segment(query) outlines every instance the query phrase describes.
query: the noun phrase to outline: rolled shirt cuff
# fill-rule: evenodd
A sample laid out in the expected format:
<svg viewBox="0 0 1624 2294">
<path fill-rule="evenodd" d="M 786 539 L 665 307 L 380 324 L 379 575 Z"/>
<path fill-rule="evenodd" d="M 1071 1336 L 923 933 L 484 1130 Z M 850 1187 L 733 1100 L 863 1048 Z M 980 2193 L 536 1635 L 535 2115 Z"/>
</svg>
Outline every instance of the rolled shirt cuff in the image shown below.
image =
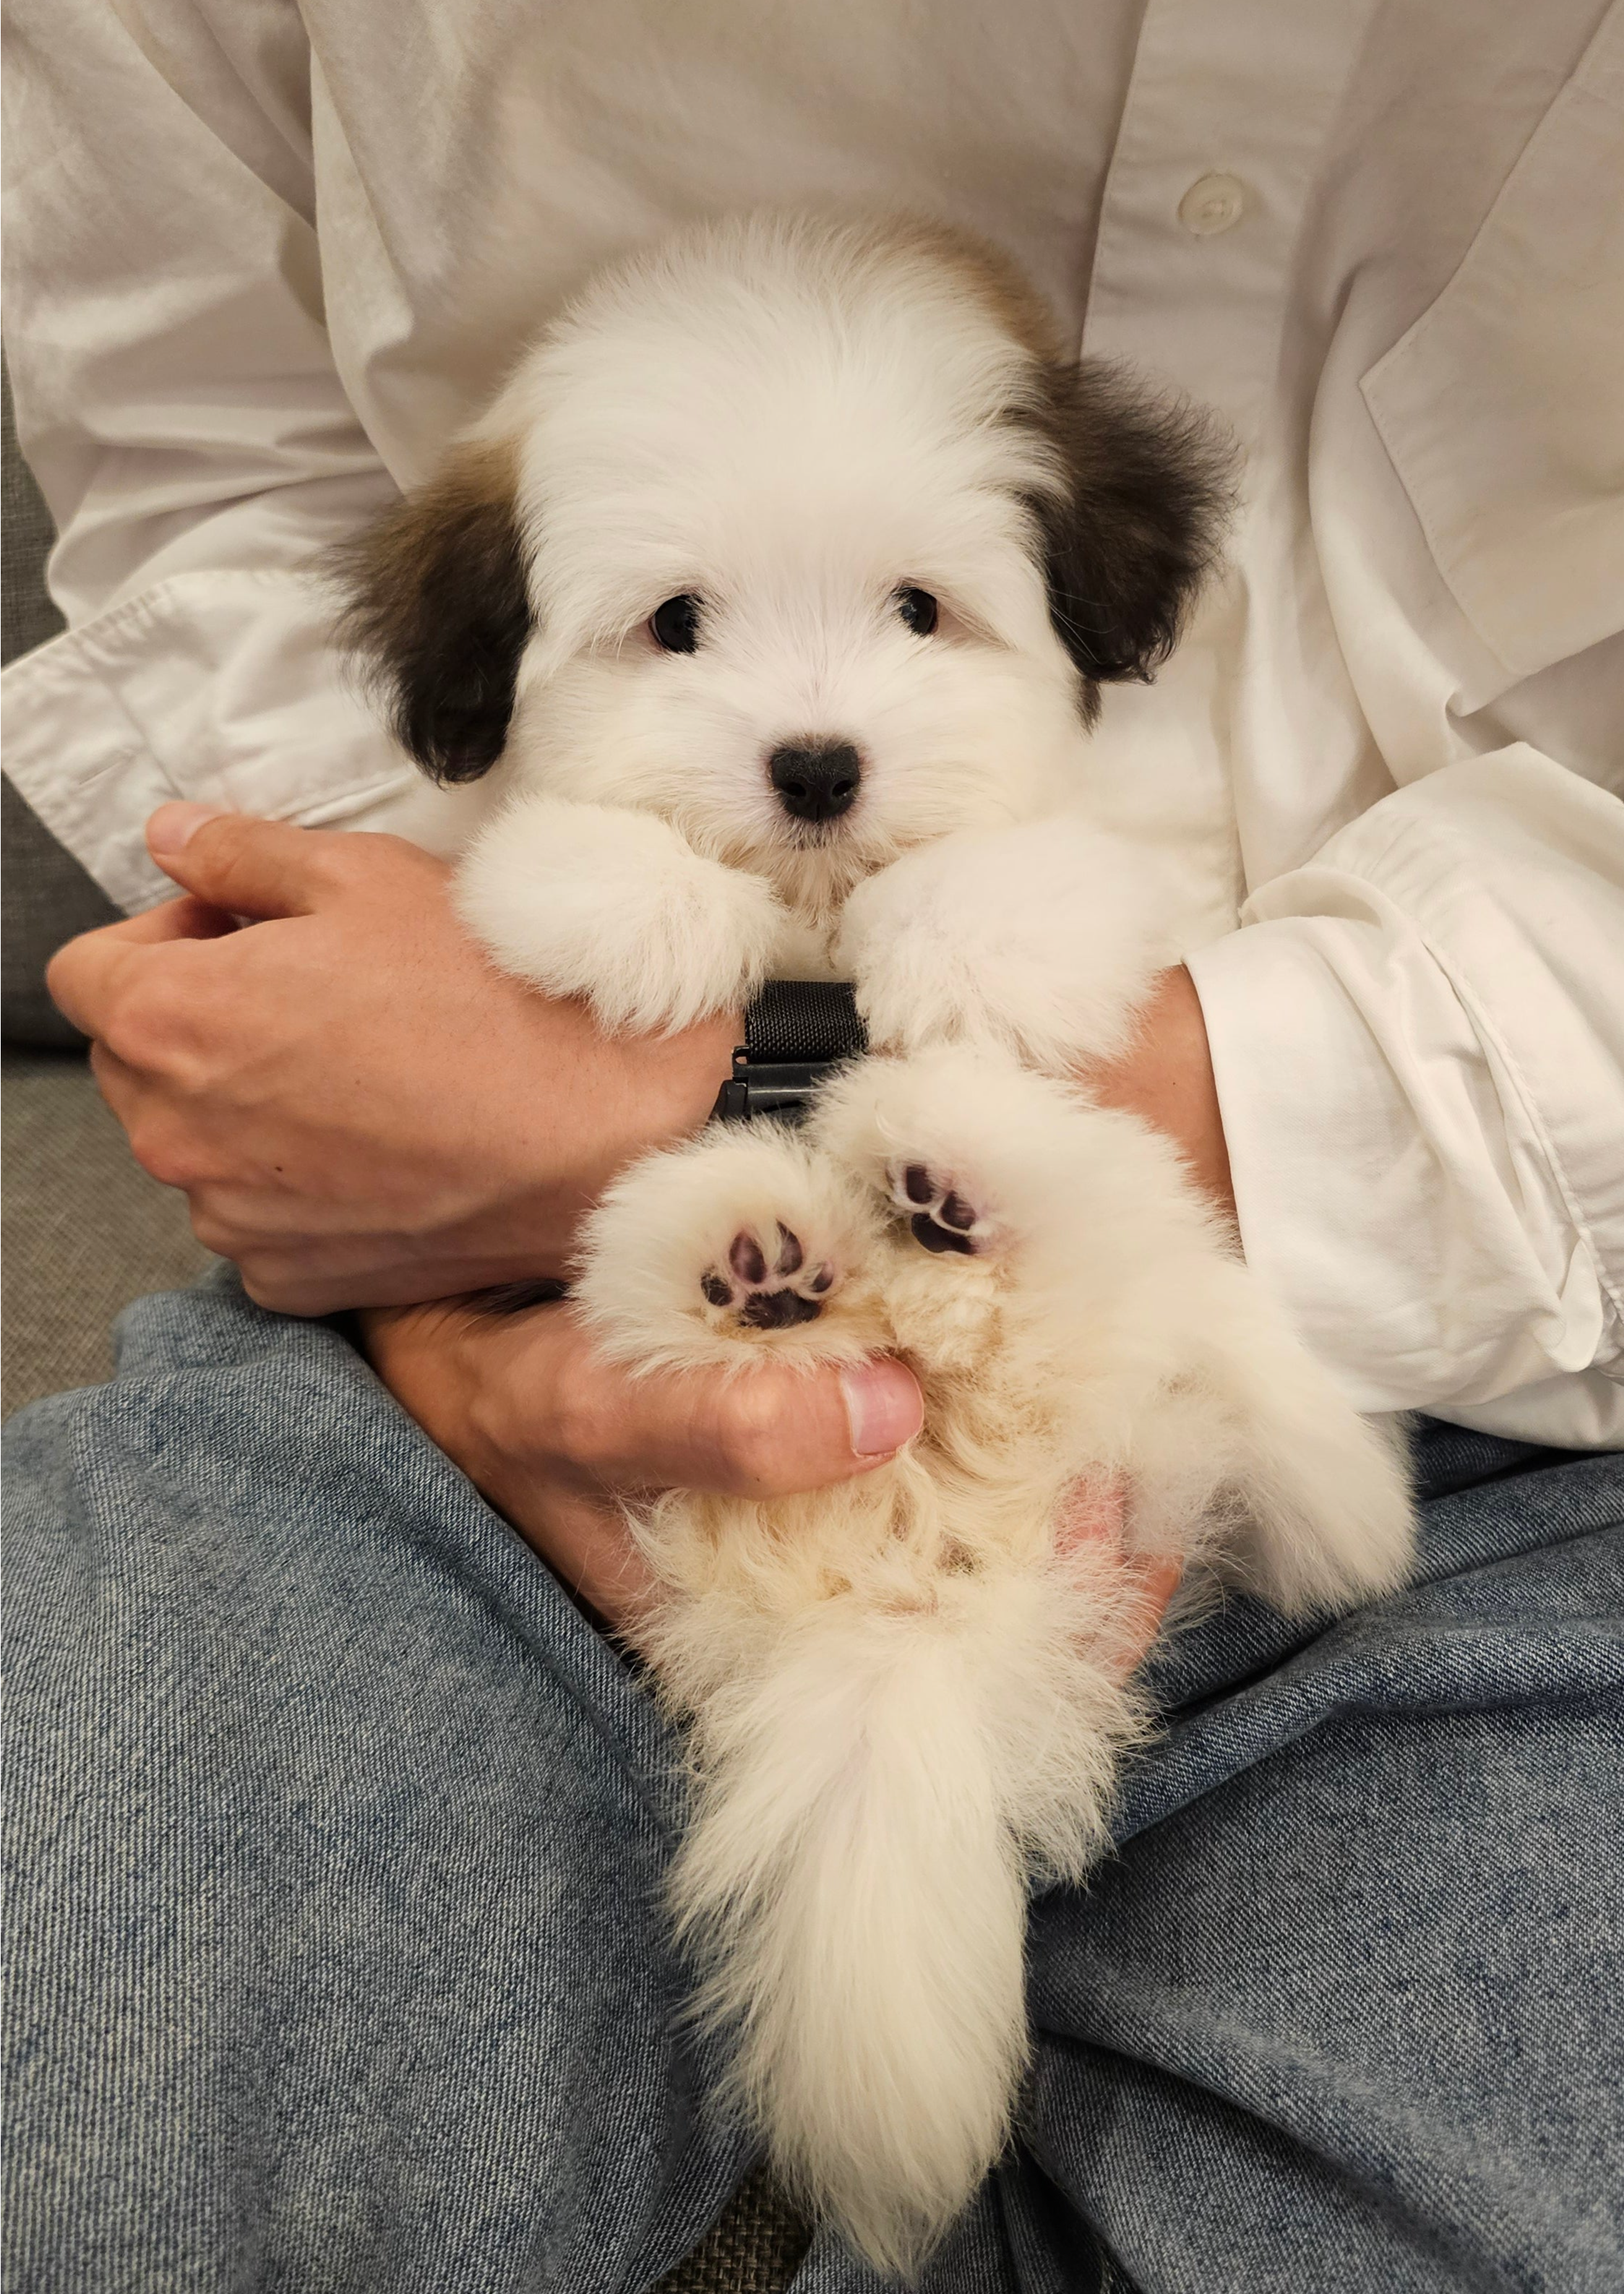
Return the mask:
<svg viewBox="0 0 1624 2294">
<path fill-rule="evenodd" d="M 1421 1408 L 1498 1431 L 1586 1446 L 1624 1438 L 1624 1390 L 1593 1371 L 1608 1314 L 1595 1263 L 1570 1215 L 1535 1119 L 1415 926 L 1378 889 L 1341 876 L 1319 888 L 1330 912 L 1255 922 L 1190 959 L 1206 1023 L 1246 1260 L 1360 1411 L 1380 1413 Z"/>
<path fill-rule="evenodd" d="M 222 573 L 182 574 L 10 664 L 0 682 L 4 703 L 5 771 L 41 819 L 118 904 L 133 913 L 174 893 L 146 852 L 143 824 L 157 806 L 179 797 L 308 826 L 341 825 L 413 784 L 411 769 L 345 677 L 308 587 L 282 574 Z"/>
</svg>

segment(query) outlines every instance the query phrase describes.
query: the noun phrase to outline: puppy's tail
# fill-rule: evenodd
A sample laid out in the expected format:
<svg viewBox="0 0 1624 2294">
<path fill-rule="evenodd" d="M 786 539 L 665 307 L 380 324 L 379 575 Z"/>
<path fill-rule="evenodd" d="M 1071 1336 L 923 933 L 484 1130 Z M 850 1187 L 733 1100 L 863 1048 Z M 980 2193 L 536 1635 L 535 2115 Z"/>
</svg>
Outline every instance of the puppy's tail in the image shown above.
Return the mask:
<svg viewBox="0 0 1624 2294">
<path fill-rule="evenodd" d="M 1028 1859 L 1075 1871 L 1099 1848 L 1116 1748 L 1133 1723 L 1112 1672 L 1086 1659 L 1060 1611 L 1083 1632 L 1085 1592 L 1034 1574 L 978 1586 L 956 1615 L 865 1614 L 832 1600 L 795 1623 L 763 1666 L 709 1704 L 699 1727 L 706 1783 L 673 1881 L 678 1921 L 712 1970 L 703 2005 L 736 2035 L 735 2098 L 767 2136 L 779 2172 L 881 2270 L 909 2274 L 970 2197 L 1002 2148 L 1027 2051 L 1023 1949 Z"/>
</svg>

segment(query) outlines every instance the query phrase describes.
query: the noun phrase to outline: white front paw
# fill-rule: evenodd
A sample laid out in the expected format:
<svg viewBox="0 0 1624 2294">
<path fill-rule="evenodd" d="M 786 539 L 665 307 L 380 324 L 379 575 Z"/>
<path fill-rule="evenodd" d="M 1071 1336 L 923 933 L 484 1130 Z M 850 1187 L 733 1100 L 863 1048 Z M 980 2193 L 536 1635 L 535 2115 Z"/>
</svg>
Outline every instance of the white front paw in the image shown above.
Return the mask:
<svg viewBox="0 0 1624 2294">
<path fill-rule="evenodd" d="M 996 1045 L 1036 1067 L 1064 1074 L 1083 1056 L 1109 1056 L 1126 1046 L 1134 1011 L 1156 970 L 1176 955 L 1176 916 L 1155 863 L 1120 840 L 1076 822 L 1050 820 L 990 834 L 964 833 L 918 850 L 857 887 L 846 906 L 835 953 L 838 968 L 856 981 L 857 999 L 875 1048 L 908 1055 L 944 1043 Z"/>
<path fill-rule="evenodd" d="M 506 809 L 478 835 L 459 866 L 454 896 L 462 918 L 501 967 L 559 997 L 584 996 L 610 1030 L 674 1032 L 706 1016 L 742 1005 L 764 977 L 784 923 L 784 910 L 764 881 L 701 857 L 662 819 L 628 809 L 526 797 Z"/>
</svg>

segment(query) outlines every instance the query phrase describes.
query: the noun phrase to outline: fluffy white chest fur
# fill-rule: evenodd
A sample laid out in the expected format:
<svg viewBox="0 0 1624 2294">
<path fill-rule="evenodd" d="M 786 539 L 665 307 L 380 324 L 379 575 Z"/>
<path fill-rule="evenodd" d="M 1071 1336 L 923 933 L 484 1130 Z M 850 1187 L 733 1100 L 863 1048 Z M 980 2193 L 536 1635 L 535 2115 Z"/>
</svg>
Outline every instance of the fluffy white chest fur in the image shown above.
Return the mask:
<svg viewBox="0 0 1624 2294">
<path fill-rule="evenodd" d="M 635 1517 L 659 1590 L 638 1638 L 693 1734 L 695 1814 L 673 1875 L 673 1909 L 735 2040 L 735 2090 L 787 2176 L 881 2268 L 911 2269 L 968 2197 L 1003 2144 L 1027 2049 L 1021 1947 L 1032 1879 L 1081 1875 L 1102 1844 L 1116 1761 L 1141 1724 L 1120 1659 L 1133 1624 L 1121 1562 L 1059 1527 L 1076 1484 L 1125 1485 L 1136 1548 L 1211 1560 L 1288 1609 L 1343 1605 L 1398 1583 L 1409 1560 L 1409 1499 L 1393 1453 L 1352 1414 L 1230 1252 L 1163 1142 L 1068 1083 L 1081 1061 L 1123 1046 L 1149 980 L 1181 947 L 1181 895 L 1150 850 L 1079 802 L 1099 684 L 1158 663 L 1212 556 L 1222 480 L 1200 424 L 1060 354 L 1041 310 L 994 256 L 918 227 L 776 216 L 716 225 L 601 276 L 539 343 L 435 481 L 349 553 L 349 639 L 370 663 L 402 743 L 451 791 L 424 840 L 459 848 L 461 913 L 499 963 L 555 994 L 587 996 L 613 1029 L 659 1030 L 738 1007 L 767 976 L 851 979 L 876 1053 L 827 1090 L 807 1131 L 719 1129 L 629 1171 L 589 1221 L 575 1295 L 607 1350 L 634 1365 L 840 1361 L 894 1349 L 922 1378 L 926 1429 L 894 1462 L 832 1491 L 767 1504 L 669 1493 Z"/>
</svg>

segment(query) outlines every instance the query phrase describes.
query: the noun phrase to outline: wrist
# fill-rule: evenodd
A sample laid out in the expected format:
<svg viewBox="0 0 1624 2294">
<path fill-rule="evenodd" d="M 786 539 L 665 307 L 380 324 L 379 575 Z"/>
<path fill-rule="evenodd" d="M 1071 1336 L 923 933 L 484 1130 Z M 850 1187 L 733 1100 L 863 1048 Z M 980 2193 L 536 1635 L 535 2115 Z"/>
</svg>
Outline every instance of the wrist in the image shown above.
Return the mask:
<svg viewBox="0 0 1624 2294">
<path fill-rule="evenodd" d="M 770 1115 L 796 1126 L 805 1119 L 827 1078 L 839 1067 L 865 1054 L 869 1040 L 851 982 L 787 978 L 765 983 L 743 1016 L 743 1042 L 735 1045 L 730 1077 L 716 1103 L 716 1114 L 730 1121 L 750 1121 Z"/>
<path fill-rule="evenodd" d="M 474 1213 L 480 1287 L 504 1281 L 567 1275 L 579 1223 L 618 1174 L 644 1153 L 694 1136 L 708 1120 L 730 1070 L 743 1021 L 738 1013 L 720 1014 L 671 1037 L 605 1037 L 583 1006 L 572 1008 L 571 1029 L 560 1042 L 558 1020 L 571 1006 L 548 1006 L 548 1030 L 536 1073 L 515 1078 L 515 1116 L 504 1147 L 505 1180 L 491 1190 Z"/>
<path fill-rule="evenodd" d="M 743 1012 L 733 1012 L 706 1020 L 674 1037 L 659 1040 L 657 1050 L 669 1055 L 669 1070 L 659 1078 L 664 1097 L 662 1110 L 670 1141 L 694 1135 L 710 1118 L 724 1085 L 732 1074 L 734 1053 L 743 1037 L 745 1023 Z"/>
<path fill-rule="evenodd" d="M 1233 1231 L 1238 1225 L 1227 1146 L 1203 1013 L 1193 979 L 1181 964 L 1159 974 L 1140 1014 L 1133 1045 L 1116 1061 L 1090 1066 L 1083 1078 L 1097 1103 L 1132 1113 L 1170 1139 L 1178 1150 L 1193 1183 Z"/>
<path fill-rule="evenodd" d="M 498 1508 L 516 1464 L 508 1447 L 507 1363 L 510 1327 L 504 1319 L 482 1316 L 464 1298 L 455 1297 L 418 1306 L 361 1308 L 353 1314 L 353 1328 L 360 1347 L 375 1373 L 401 1405 Z"/>
</svg>

